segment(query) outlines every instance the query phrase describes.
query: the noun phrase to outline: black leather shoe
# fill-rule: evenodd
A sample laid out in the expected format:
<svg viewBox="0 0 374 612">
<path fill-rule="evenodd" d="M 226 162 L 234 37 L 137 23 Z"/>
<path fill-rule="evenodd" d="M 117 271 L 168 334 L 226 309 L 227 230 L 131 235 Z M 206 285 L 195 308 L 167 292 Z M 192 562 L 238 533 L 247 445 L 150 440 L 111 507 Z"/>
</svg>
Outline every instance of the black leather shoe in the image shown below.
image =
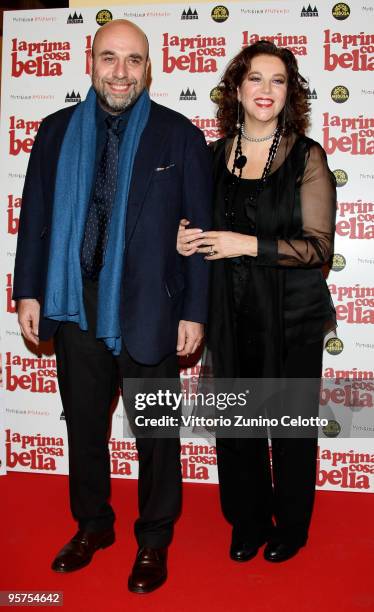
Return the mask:
<svg viewBox="0 0 374 612">
<path fill-rule="evenodd" d="M 291 558 L 297 554 L 301 546 L 301 545 L 293 543 L 281 542 L 273 543 L 269 542 L 265 548 L 264 552 L 264 556 L 265 560 L 272 562 L 280 562 L 285 561 Z"/>
<path fill-rule="evenodd" d="M 147 547 L 141 547 L 138 551 L 133 568 L 128 580 L 128 587 L 131 592 L 142 594 L 148 593 L 158 588 L 166 581 L 167 575 L 167 548 L 161 548 L 155 549 Z"/>
<path fill-rule="evenodd" d="M 93 532 L 87 532 L 83 530 L 79 530 L 71 540 L 63 547 L 54 560 L 51 567 L 54 571 L 63 573 L 70 572 L 80 569 L 89 564 L 94 554 L 98 549 L 107 547 L 114 543 L 115 539 L 114 529 L 109 529 Z"/>
<path fill-rule="evenodd" d="M 230 558 L 235 561 L 241 562 L 248 561 L 256 556 L 259 550 L 259 546 L 255 546 L 245 543 L 235 545 L 231 545 L 230 550 Z"/>
</svg>

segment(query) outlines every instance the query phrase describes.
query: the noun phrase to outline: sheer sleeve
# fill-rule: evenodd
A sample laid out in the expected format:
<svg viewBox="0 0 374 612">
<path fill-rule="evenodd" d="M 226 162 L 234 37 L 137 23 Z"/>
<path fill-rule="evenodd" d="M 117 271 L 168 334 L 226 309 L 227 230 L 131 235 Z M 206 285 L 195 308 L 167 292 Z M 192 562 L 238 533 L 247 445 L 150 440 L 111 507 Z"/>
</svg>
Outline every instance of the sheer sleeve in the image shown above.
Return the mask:
<svg viewBox="0 0 374 612">
<path fill-rule="evenodd" d="M 300 189 L 302 228 L 302 237 L 298 239 L 258 239 L 258 254 L 256 260 L 257 265 L 293 267 L 316 267 L 321 266 L 329 260 L 333 251 L 333 243 L 335 227 L 336 203 L 336 186 L 334 176 L 328 167 L 326 156 L 323 148 L 316 142 L 310 149 Z"/>
</svg>

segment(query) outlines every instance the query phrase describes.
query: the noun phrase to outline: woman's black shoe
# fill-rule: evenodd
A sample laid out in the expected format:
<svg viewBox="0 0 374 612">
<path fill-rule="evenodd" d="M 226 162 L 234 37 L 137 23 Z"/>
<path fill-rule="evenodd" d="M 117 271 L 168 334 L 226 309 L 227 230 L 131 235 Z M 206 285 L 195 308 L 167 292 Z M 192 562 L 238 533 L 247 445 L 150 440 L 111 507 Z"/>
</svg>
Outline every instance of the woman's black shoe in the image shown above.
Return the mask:
<svg viewBox="0 0 374 612">
<path fill-rule="evenodd" d="M 299 544 L 283 542 L 273 543 L 269 542 L 265 548 L 264 553 L 264 557 L 267 561 L 274 562 L 280 562 L 285 561 L 291 558 L 297 554 L 301 546 Z"/>
<path fill-rule="evenodd" d="M 259 545 L 253 545 L 245 543 L 239 543 L 237 544 L 232 544 L 230 548 L 230 558 L 235 561 L 241 562 L 248 561 L 253 558 L 257 555 L 259 549 Z"/>
</svg>

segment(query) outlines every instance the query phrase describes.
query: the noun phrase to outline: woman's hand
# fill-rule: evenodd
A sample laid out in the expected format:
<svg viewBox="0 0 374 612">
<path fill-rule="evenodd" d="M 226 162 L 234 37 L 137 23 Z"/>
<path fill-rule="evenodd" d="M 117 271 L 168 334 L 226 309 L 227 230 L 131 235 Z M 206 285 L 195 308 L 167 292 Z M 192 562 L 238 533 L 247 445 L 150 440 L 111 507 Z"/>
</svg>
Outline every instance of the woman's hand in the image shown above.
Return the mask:
<svg viewBox="0 0 374 612">
<path fill-rule="evenodd" d="M 177 237 L 177 243 L 176 247 L 179 254 L 185 256 L 189 256 L 197 252 L 197 246 L 193 243 L 197 238 L 201 236 L 202 230 L 198 228 L 186 229 L 190 222 L 186 219 L 182 219 L 180 222 Z"/>
<path fill-rule="evenodd" d="M 244 255 L 255 257 L 257 256 L 257 237 L 229 231 L 209 231 L 207 232 L 201 232 L 199 236 L 194 238 L 193 244 L 194 252 L 205 253 L 206 255 L 205 259 L 211 261 L 226 258 L 238 257 Z"/>
</svg>

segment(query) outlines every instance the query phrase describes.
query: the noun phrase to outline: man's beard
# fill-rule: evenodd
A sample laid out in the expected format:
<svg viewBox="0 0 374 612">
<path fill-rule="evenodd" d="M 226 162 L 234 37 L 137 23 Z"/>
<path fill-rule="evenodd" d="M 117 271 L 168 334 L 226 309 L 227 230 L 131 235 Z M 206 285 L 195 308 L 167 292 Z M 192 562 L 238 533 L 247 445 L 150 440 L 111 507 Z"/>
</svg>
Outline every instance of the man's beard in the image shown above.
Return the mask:
<svg viewBox="0 0 374 612">
<path fill-rule="evenodd" d="M 132 105 L 139 96 L 141 92 L 136 91 L 137 81 L 129 81 L 124 84 L 133 86 L 129 92 L 125 97 L 118 97 L 112 96 L 109 92 L 105 90 L 105 85 L 101 80 L 94 78 L 93 81 L 93 86 L 98 99 L 104 108 L 110 112 L 122 112 Z"/>
</svg>

